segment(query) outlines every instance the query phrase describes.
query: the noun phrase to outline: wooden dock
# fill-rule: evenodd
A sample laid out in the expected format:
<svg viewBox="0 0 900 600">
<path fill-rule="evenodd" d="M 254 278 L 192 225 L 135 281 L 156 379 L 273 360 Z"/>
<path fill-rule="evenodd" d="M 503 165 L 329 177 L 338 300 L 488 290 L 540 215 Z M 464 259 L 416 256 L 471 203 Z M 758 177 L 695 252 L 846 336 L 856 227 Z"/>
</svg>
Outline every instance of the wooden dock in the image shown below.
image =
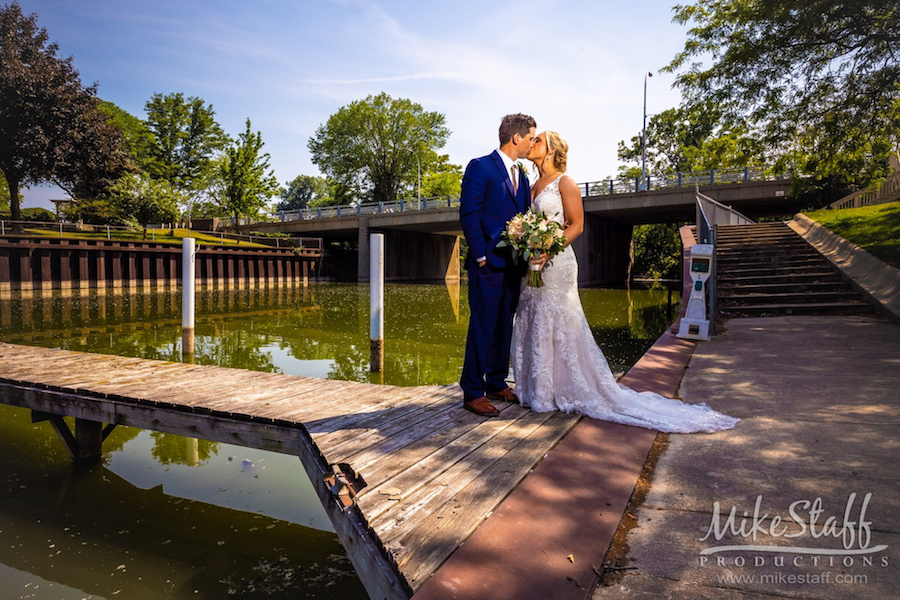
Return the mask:
<svg viewBox="0 0 900 600">
<path fill-rule="evenodd" d="M 409 599 L 579 420 L 578 416 L 555 413 L 534 413 L 517 405 L 498 403 L 502 415 L 489 419 L 461 410 L 462 392 L 456 385 L 409 387 L 386 386 L 50 349 L 0 343 L 0 402 L 33 410 L 36 419 L 49 419 L 60 432 L 60 415 L 76 417 L 76 424 L 95 424 L 69 436 L 74 445 L 102 439 L 102 425 L 125 425 L 258 448 L 299 456 L 358 574 L 372 598 Z M 336 463 L 347 463 L 367 481 L 353 506 L 345 509 L 324 480 Z"/>
</svg>

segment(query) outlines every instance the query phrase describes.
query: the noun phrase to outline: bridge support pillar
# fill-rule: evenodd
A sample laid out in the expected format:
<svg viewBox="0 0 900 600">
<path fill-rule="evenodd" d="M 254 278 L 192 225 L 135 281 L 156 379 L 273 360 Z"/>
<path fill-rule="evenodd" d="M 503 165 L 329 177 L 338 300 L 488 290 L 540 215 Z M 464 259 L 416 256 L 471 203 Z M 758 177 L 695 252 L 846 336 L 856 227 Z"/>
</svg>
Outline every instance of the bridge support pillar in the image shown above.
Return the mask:
<svg viewBox="0 0 900 600">
<path fill-rule="evenodd" d="M 624 287 L 627 282 L 627 275 L 630 258 L 629 253 L 632 236 L 632 225 L 586 213 L 584 232 L 573 244 L 579 265 L 578 282 L 580 286 Z"/>
<path fill-rule="evenodd" d="M 385 240 L 385 282 L 442 282 L 446 280 L 458 280 L 460 276 L 459 257 L 459 238 L 455 235 L 438 234 L 410 231 L 384 230 Z M 361 282 L 368 282 L 369 231 L 367 224 L 365 228 L 361 225 L 359 238 L 357 280 Z M 362 236 L 365 229 L 366 235 Z"/>
<path fill-rule="evenodd" d="M 368 217 L 359 217 L 358 243 L 357 266 L 357 281 L 361 283 L 368 283 L 370 279 L 369 254 L 370 256 L 369 232 L 369 221 Z"/>
</svg>

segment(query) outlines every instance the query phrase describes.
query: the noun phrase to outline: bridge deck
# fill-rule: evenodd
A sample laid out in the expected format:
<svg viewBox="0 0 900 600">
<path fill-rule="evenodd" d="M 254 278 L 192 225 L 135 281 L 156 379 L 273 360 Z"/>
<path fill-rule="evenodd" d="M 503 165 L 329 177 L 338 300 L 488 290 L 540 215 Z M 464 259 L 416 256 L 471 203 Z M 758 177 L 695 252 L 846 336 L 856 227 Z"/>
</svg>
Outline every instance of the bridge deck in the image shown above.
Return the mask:
<svg viewBox="0 0 900 600">
<path fill-rule="evenodd" d="M 0 402 L 45 412 L 168 432 L 299 455 L 363 583 L 373 598 L 407 598 L 420 587 L 575 424 L 579 417 L 558 413 L 534 413 L 516 405 L 500 403 L 501 416 L 488 420 L 460 409 L 461 392 L 457 386 L 394 387 L 40 348 L 0 343 Z M 337 462 L 348 462 L 369 484 L 360 493 L 357 504 L 346 510 L 331 494 L 323 478 Z"/>
</svg>

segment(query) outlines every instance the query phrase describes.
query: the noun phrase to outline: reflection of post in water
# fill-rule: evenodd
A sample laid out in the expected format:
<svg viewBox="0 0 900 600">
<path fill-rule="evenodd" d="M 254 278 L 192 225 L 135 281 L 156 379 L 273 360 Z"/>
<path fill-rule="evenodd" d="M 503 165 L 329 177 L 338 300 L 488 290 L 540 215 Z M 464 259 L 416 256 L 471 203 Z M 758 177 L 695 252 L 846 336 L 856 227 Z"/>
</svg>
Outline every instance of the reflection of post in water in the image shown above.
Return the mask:
<svg viewBox="0 0 900 600">
<path fill-rule="evenodd" d="M 95 298 L 97 307 L 97 318 L 100 324 L 106 324 L 107 318 L 107 310 L 108 296 L 105 289 L 98 290 L 89 292 L 90 297 Z"/>
<path fill-rule="evenodd" d="M 384 349 L 384 256 L 384 234 L 371 234 L 370 249 L 370 371 L 375 372 L 383 371 Z"/>
<path fill-rule="evenodd" d="M 199 457 L 199 440 L 196 438 L 184 438 L 185 446 L 185 465 L 194 467 L 199 466 L 200 462 Z"/>
<path fill-rule="evenodd" d="M 30 291 L 27 294 L 23 293 L 21 297 L 21 315 L 23 330 L 24 331 L 31 327 L 33 323 L 34 302 L 33 295 Z"/>
<path fill-rule="evenodd" d="M 41 290 L 37 290 L 38 298 L 41 308 L 41 318 L 44 325 L 52 323 L 52 309 L 53 305 L 52 292 Z"/>
<path fill-rule="evenodd" d="M 632 292 L 630 284 L 626 287 L 627 295 L 627 321 L 630 327 L 633 323 L 634 301 L 632 297 Z"/>
<path fill-rule="evenodd" d="M 445 282 L 451 305 L 456 321 L 459 322 L 460 315 L 459 317 L 460 283 L 460 278 L 446 278 Z"/>
<path fill-rule="evenodd" d="M 182 353 L 187 362 L 192 362 L 194 351 L 194 329 L 195 307 L 195 239 L 184 237 L 182 251 Z"/>
<path fill-rule="evenodd" d="M 12 322 L 11 316 L 12 304 L 12 299 L 10 295 L 3 294 L 5 295 L 0 295 L 0 327 L 8 328 Z"/>
</svg>

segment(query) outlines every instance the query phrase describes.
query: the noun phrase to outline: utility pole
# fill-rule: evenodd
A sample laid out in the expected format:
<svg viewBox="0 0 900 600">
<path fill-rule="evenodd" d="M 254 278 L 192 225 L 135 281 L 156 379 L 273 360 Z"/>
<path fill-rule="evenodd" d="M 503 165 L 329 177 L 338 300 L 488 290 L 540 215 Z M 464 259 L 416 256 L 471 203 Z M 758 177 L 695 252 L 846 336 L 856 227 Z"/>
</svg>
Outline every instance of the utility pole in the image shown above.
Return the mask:
<svg viewBox="0 0 900 600">
<path fill-rule="evenodd" d="M 647 109 L 647 81 L 649 77 L 652 77 L 652 72 L 648 72 L 645 76 L 644 84 L 643 111 L 642 146 L 642 172 L 640 189 L 643 191 L 647 191 L 646 178 L 646 131 Z"/>
</svg>

